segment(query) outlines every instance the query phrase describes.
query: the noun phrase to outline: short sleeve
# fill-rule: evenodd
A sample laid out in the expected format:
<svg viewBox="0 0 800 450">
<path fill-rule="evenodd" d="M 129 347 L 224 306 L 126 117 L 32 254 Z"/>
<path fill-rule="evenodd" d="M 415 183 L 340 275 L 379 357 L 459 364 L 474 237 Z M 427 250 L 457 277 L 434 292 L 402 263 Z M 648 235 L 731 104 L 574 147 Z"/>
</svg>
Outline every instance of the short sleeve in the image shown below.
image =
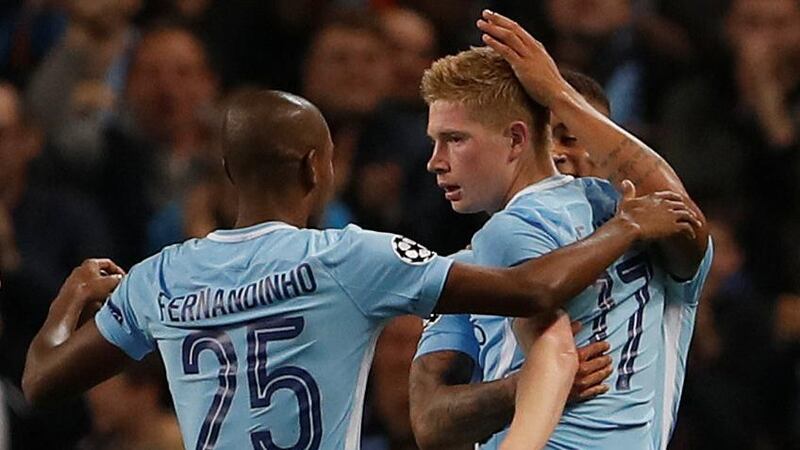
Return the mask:
<svg viewBox="0 0 800 450">
<path fill-rule="evenodd" d="M 712 239 L 709 237 L 707 249 L 698 269 L 693 278 L 683 281 L 677 280 L 667 273 L 666 292 L 666 300 L 671 302 L 674 301 L 679 301 L 685 304 L 692 305 L 697 305 L 713 261 L 714 252 Z"/>
<path fill-rule="evenodd" d="M 95 320 L 98 329 L 103 337 L 111 343 L 121 349 L 133 359 L 140 360 L 154 349 L 154 344 L 140 325 L 132 306 L 132 299 L 136 284 L 143 282 L 138 279 L 141 274 L 134 268 L 121 282 L 96 315 Z"/>
<path fill-rule="evenodd" d="M 503 212 L 494 215 L 476 235 L 473 239 L 473 250 L 475 257 L 475 261 L 478 265 L 497 267 L 510 267 L 550 252 L 560 247 L 558 242 L 541 217 L 533 213 L 529 214 L 525 219 L 509 212 Z"/>
<path fill-rule="evenodd" d="M 598 228 L 608 221 L 615 215 L 620 199 L 620 195 L 613 185 L 606 180 L 590 177 L 583 177 L 578 180 L 583 186 L 586 197 L 592 209 L 592 223 L 595 228 Z"/>
<path fill-rule="evenodd" d="M 362 230 L 356 226 L 349 226 L 340 232 L 336 242 L 317 256 L 320 263 L 365 316 L 377 319 L 387 319 L 398 315 L 411 314 L 423 317 L 429 316 L 437 303 L 453 260 L 438 255 L 410 239 L 397 235 Z"/>
<path fill-rule="evenodd" d="M 415 359 L 427 354 L 443 351 L 456 351 L 467 355 L 474 363 L 473 379 L 480 376 L 481 370 L 479 366 L 479 354 L 480 348 L 469 315 L 436 315 L 427 320 L 416 352 Z"/>
</svg>

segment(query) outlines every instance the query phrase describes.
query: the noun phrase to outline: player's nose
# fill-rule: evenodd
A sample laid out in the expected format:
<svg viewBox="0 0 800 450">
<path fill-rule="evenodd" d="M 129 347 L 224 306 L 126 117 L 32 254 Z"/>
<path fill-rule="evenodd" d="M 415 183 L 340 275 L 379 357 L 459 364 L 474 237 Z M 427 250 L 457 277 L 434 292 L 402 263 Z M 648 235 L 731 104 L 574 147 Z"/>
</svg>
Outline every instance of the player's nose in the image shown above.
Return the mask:
<svg viewBox="0 0 800 450">
<path fill-rule="evenodd" d="M 437 174 L 442 173 L 449 171 L 449 164 L 446 159 L 444 153 L 438 143 L 434 148 L 432 155 L 427 164 L 427 168 L 428 172 Z"/>
</svg>

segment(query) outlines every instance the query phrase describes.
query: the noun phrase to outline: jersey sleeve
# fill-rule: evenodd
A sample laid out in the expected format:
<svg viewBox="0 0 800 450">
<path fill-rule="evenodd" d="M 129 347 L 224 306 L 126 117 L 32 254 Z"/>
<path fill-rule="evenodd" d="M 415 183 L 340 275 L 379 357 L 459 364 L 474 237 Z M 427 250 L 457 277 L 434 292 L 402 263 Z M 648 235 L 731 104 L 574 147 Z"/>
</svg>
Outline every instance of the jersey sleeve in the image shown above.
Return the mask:
<svg viewBox="0 0 800 450">
<path fill-rule="evenodd" d="M 455 315 L 435 315 L 425 321 L 424 329 L 417 348 L 415 359 L 427 354 L 443 351 L 456 351 L 467 355 L 478 367 L 479 359 L 479 345 L 472 324 L 469 319 L 469 315 L 459 314 Z"/>
<path fill-rule="evenodd" d="M 510 267 L 550 252 L 560 247 L 558 241 L 542 216 L 533 211 L 527 211 L 524 219 L 517 214 L 506 212 L 495 214 L 473 238 L 473 250 L 476 263 L 483 266 L 502 267 Z"/>
<path fill-rule="evenodd" d="M 136 284 L 144 282 L 139 280 L 141 274 L 134 268 L 123 279 L 95 316 L 95 322 L 100 333 L 105 339 L 122 350 L 133 359 L 140 360 L 154 349 L 154 343 L 152 339 L 141 326 L 139 319 L 133 307 L 134 295 Z"/>
<path fill-rule="evenodd" d="M 592 223 L 595 228 L 599 227 L 609 220 L 615 215 L 621 196 L 611 183 L 606 180 L 592 177 L 584 177 L 579 179 L 579 182 L 583 184 L 586 197 L 592 209 Z"/>
<path fill-rule="evenodd" d="M 337 240 L 330 248 L 318 255 L 319 262 L 363 314 L 373 319 L 387 319 L 398 315 L 413 314 L 424 318 L 430 315 L 438 300 L 453 260 L 438 255 L 410 239 L 397 235 L 363 230 L 355 226 L 349 226 L 342 231 Z"/>
<path fill-rule="evenodd" d="M 709 238 L 707 249 L 698 269 L 693 278 L 681 281 L 667 274 L 666 290 L 667 294 L 666 299 L 671 302 L 679 301 L 685 304 L 692 305 L 697 305 L 704 285 L 712 264 L 714 252 L 713 243 L 710 237 Z"/>
</svg>

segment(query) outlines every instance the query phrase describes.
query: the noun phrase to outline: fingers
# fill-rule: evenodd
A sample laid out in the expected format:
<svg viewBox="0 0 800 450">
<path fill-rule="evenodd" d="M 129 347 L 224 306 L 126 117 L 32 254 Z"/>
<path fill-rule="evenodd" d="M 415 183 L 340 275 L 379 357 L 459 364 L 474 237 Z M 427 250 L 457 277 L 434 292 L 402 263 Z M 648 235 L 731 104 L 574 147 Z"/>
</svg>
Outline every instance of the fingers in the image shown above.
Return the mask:
<svg viewBox="0 0 800 450">
<path fill-rule="evenodd" d="M 96 298 L 104 298 L 114 290 L 121 280 L 120 276 L 109 276 L 107 277 L 103 277 L 97 280 L 96 280 L 94 292 L 96 294 Z"/>
<path fill-rule="evenodd" d="M 106 258 L 95 258 L 84 261 L 83 265 L 89 268 L 96 273 L 100 274 L 103 272 L 110 275 L 113 274 L 120 275 L 124 275 L 125 271 L 110 259 Z"/>
<path fill-rule="evenodd" d="M 508 46 L 487 34 L 483 34 L 482 39 L 484 43 L 499 53 L 505 59 L 510 63 L 514 64 L 521 60 L 521 55 L 519 54 Z"/>
<path fill-rule="evenodd" d="M 697 236 L 696 232 L 694 227 L 688 223 L 684 222 L 680 222 L 678 226 L 679 233 L 685 234 L 687 238 L 691 240 L 695 240 Z"/>
<path fill-rule="evenodd" d="M 601 341 L 599 342 L 595 342 L 586 346 L 581 347 L 577 349 L 580 361 L 585 361 L 593 358 L 604 353 L 610 349 L 610 345 L 605 341 Z"/>
<path fill-rule="evenodd" d="M 622 181 L 622 185 L 623 201 L 628 200 L 633 200 L 636 196 L 636 190 L 635 186 L 631 181 L 626 179 Z"/>
<path fill-rule="evenodd" d="M 505 28 L 483 20 L 477 20 L 477 27 L 486 34 L 483 35 L 484 41 L 493 48 L 492 43 L 486 39 L 487 37 L 497 43 L 506 47 L 511 51 L 515 53 L 518 58 L 525 54 L 525 47 L 519 36 L 511 29 Z"/>
<path fill-rule="evenodd" d="M 685 199 L 682 195 L 673 191 L 661 191 L 650 194 L 651 197 L 664 200 L 672 201 L 676 201 L 680 202 L 685 203 Z"/>
<path fill-rule="evenodd" d="M 570 323 L 573 335 L 573 336 L 577 334 L 582 329 L 582 325 L 581 322 L 577 321 L 574 321 Z"/>
<path fill-rule="evenodd" d="M 600 372 L 604 373 L 613 370 L 612 365 L 612 358 L 606 354 L 580 363 L 576 378 L 583 379 L 595 373 Z M 601 380 L 605 378 L 605 376 L 601 378 Z"/>
<path fill-rule="evenodd" d="M 505 28 L 512 29 L 518 25 L 517 23 L 505 16 L 499 13 L 497 13 L 488 9 L 484 9 L 482 12 L 482 18 L 487 21 L 489 21 Z"/>
<path fill-rule="evenodd" d="M 601 385 L 596 385 L 589 388 L 581 391 L 577 393 L 574 397 L 576 401 L 584 401 L 590 399 L 607 392 L 609 389 L 609 385 L 599 384 Z"/>
</svg>

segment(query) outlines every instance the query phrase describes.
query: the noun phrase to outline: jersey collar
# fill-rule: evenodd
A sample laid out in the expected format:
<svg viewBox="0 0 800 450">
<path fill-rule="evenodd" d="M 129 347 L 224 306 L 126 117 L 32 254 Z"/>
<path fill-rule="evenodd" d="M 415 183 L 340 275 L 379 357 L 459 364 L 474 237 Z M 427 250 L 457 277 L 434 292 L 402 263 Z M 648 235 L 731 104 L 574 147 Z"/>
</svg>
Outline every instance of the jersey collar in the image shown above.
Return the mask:
<svg viewBox="0 0 800 450">
<path fill-rule="evenodd" d="M 524 195 L 535 192 L 540 192 L 562 186 L 574 180 L 574 177 L 569 175 L 557 174 L 539 181 L 524 188 L 515 194 L 506 205 L 507 208 Z"/>
<path fill-rule="evenodd" d="M 273 231 L 281 229 L 297 229 L 297 227 L 281 222 L 274 221 L 272 222 L 267 222 L 243 228 L 215 230 L 206 236 L 209 240 L 228 243 L 245 241 L 257 238 Z"/>
</svg>

